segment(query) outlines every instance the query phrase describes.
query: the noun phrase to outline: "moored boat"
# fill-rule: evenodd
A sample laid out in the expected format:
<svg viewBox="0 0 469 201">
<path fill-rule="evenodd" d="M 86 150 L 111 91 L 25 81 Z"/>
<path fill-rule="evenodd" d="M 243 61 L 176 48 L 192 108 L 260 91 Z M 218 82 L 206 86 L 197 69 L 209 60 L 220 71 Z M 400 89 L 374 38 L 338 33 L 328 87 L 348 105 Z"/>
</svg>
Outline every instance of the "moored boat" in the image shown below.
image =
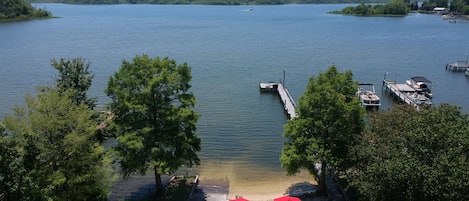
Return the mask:
<svg viewBox="0 0 469 201">
<path fill-rule="evenodd" d="M 406 95 L 411 101 L 415 103 L 415 105 L 421 106 L 428 105 L 432 105 L 432 103 L 430 99 L 424 94 L 416 92 L 407 92 Z"/>
<path fill-rule="evenodd" d="M 366 108 L 378 108 L 381 104 L 379 96 L 375 93 L 374 85 L 369 83 L 360 83 L 359 86 L 360 86 L 357 92 L 357 95 L 360 101 L 362 106 Z"/>
<path fill-rule="evenodd" d="M 433 95 L 431 91 L 432 87 L 432 82 L 426 78 L 422 76 L 413 76 L 415 77 L 411 77 L 411 79 L 406 81 L 406 84 L 414 89 L 417 93 L 422 94 L 429 98 L 432 98 L 432 94 Z"/>
</svg>

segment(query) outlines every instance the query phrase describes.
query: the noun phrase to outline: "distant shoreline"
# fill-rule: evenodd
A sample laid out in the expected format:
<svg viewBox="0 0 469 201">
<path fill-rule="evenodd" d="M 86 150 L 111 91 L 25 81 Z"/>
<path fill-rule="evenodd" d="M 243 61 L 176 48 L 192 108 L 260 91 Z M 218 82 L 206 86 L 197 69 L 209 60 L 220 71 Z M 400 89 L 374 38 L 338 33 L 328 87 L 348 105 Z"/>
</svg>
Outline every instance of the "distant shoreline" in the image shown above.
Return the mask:
<svg viewBox="0 0 469 201">
<path fill-rule="evenodd" d="M 248 1 L 242 0 L 224 1 L 202 0 L 195 0 L 187 1 L 183 0 L 179 1 L 166 0 L 168 1 L 161 0 L 157 2 L 152 2 L 148 0 L 136 0 L 133 2 L 129 2 L 129 0 L 94 0 L 83 2 L 79 2 L 85 0 L 38 0 L 34 1 L 28 1 L 32 4 L 47 3 L 56 3 L 76 5 L 112 5 L 127 4 L 131 4 L 166 5 L 220 5 L 224 6 L 263 5 L 292 5 L 299 4 L 297 5 L 318 4 L 357 4 L 362 3 L 362 1 L 356 0 L 321 0 L 314 2 L 311 0 L 289 0 L 271 1 L 267 0 L 261 1 Z M 365 3 L 387 3 L 391 0 L 372 0 Z"/>
<path fill-rule="evenodd" d="M 45 20 L 55 18 L 61 18 L 57 16 L 49 16 L 47 17 L 35 17 L 23 19 L 19 18 L 7 19 L 0 19 L 0 23 L 19 22 L 25 21 L 40 20 Z"/>
</svg>

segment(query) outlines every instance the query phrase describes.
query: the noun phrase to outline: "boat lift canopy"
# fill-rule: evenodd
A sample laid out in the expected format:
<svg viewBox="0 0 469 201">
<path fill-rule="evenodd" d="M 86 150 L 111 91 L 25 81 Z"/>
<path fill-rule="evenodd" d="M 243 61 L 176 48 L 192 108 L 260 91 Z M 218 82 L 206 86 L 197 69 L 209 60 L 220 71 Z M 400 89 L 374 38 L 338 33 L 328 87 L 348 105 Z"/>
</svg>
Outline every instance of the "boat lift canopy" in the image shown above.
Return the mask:
<svg viewBox="0 0 469 201">
<path fill-rule="evenodd" d="M 414 76 L 416 77 L 411 77 L 412 80 L 417 83 L 420 82 L 428 83 L 432 83 L 431 81 L 424 77 L 420 76 Z"/>
</svg>

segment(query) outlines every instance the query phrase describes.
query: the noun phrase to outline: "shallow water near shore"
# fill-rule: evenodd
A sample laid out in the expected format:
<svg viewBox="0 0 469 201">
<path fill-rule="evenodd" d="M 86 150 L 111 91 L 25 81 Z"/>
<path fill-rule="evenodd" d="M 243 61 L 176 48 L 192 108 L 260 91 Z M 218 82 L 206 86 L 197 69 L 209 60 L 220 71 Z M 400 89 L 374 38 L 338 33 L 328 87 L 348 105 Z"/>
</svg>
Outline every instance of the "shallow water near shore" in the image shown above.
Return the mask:
<svg viewBox="0 0 469 201">
<path fill-rule="evenodd" d="M 310 77 L 324 71 L 331 65 L 335 65 L 341 70 L 352 70 L 355 79 L 360 82 L 373 83 L 382 100 L 382 110 L 391 107 L 396 103 L 380 91 L 385 71 L 388 79 L 403 83 L 412 76 L 425 76 L 433 82 L 433 104 L 449 103 L 459 105 L 464 113 L 469 113 L 469 79 L 462 74 L 445 71 L 445 65 L 459 60 L 465 60 L 469 51 L 467 36 L 469 25 L 465 20 L 452 23 L 441 19 L 440 15 L 412 14 L 406 17 L 356 17 L 327 14 L 327 12 L 349 6 L 344 4 L 330 5 L 234 6 L 133 5 L 84 5 L 36 4 L 40 8 L 45 8 L 61 18 L 0 24 L 0 112 L 1 117 L 11 113 L 15 104 L 24 105 L 25 94 L 34 92 L 35 86 L 52 84 L 56 72 L 50 65 L 50 59 L 82 57 L 91 62 L 91 70 L 95 75 L 90 95 L 98 98 L 98 104 L 103 105 L 110 101 L 103 92 L 109 78 L 120 66 L 122 60 L 131 60 L 135 55 L 166 56 L 173 58 L 179 63 L 187 62 L 192 68 L 192 88 L 197 100 L 196 111 L 201 114 L 198 124 L 198 132 L 202 140 L 201 165 L 189 171 L 194 174 L 200 174 L 201 180 L 226 181 L 229 186 L 229 197 L 259 194 L 273 195 L 283 194 L 290 185 L 307 181 L 314 184 L 313 178 L 305 172 L 293 177 L 285 176 L 285 172 L 280 166 L 279 157 L 285 139 L 281 137 L 287 118 L 277 95 L 259 93 L 258 82 L 277 81 L 283 78 L 283 70 L 286 74 L 285 84 L 296 101 L 301 96 Z M 151 174 L 144 181 L 153 181 Z"/>
</svg>

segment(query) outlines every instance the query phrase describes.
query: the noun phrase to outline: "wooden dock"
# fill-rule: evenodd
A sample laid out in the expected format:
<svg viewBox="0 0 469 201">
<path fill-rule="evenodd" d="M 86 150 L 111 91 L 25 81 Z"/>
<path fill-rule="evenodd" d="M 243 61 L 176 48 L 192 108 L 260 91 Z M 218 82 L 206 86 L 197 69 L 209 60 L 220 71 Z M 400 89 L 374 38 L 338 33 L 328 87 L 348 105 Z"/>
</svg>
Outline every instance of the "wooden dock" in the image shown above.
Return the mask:
<svg viewBox="0 0 469 201">
<path fill-rule="evenodd" d="M 463 72 L 467 70 L 468 68 L 469 70 L 469 66 L 468 61 L 457 61 L 456 63 L 448 64 L 446 65 L 445 69 L 451 71 Z"/>
<path fill-rule="evenodd" d="M 266 83 L 259 83 L 259 85 L 261 92 L 276 92 L 279 94 L 280 98 L 283 103 L 285 111 L 289 116 L 291 120 L 292 119 L 297 117 L 297 114 L 295 110 L 296 106 L 294 99 L 292 97 L 288 91 L 281 82 L 270 82 Z"/>
<path fill-rule="evenodd" d="M 383 88 L 386 90 L 384 91 L 389 93 L 393 96 L 400 102 L 410 105 L 416 108 L 417 110 L 421 106 L 425 104 L 431 104 L 430 100 L 422 94 L 420 94 L 413 88 L 406 84 L 399 84 L 393 81 L 383 80 Z"/>
</svg>

